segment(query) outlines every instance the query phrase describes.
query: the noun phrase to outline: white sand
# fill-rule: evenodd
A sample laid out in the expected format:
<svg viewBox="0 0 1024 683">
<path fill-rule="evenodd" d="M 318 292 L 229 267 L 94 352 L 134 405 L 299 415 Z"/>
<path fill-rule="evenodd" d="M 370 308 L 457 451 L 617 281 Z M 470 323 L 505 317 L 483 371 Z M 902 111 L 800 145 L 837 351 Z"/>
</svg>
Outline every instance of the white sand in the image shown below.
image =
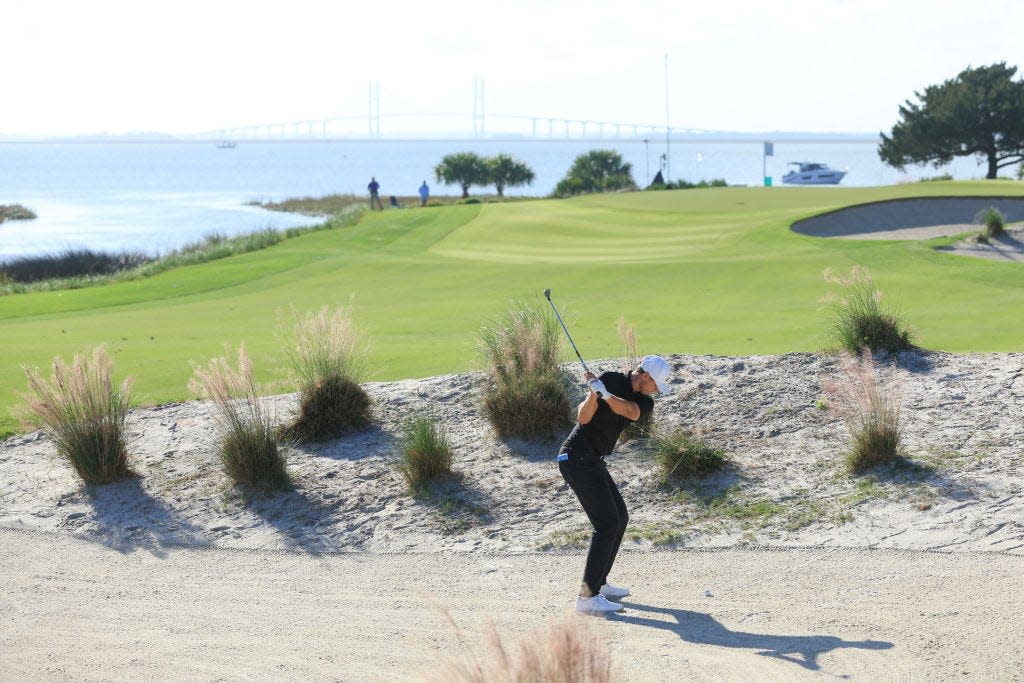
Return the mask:
<svg viewBox="0 0 1024 683">
<path fill-rule="evenodd" d="M 432 595 L 475 635 L 488 615 L 518 634 L 560 612 L 579 584 L 583 551 L 538 552 L 538 548 L 585 540 L 587 522 L 551 460 L 559 443 L 505 443 L 493 437 L 475 405 L 475 374 L 367 385 L 377 404 L 377 426 L 340 440 L 297 448 L 290 458 L 294 492 L 246 497 L 228 485 L 212 448 L 213 424 L 209 405 L 197 402 L 133 411 L 134 478 L 107 487 L 82 487 L 40 432 L 14 437 L 0 446 L 0 583 L 4 583 L 0 671 L 49 678 L 133 678 L 133 667 L 163 677 L 273 677 L 390 680 L 453 644 L 441 620 L 416 595 Z M 619 579 L 648 589 L 608 635 L 628 680 L 678 680 L 673 667 L 696 678 L 802 677 L 814 673 L 892 678 L 902 671 L 934 679 L 1020 675 L 1024 617 L 1005 605 L 1020 605 L 1024 556 L 1024 354 L 908 353 L 899 358 L 908 464 L 858 479 L 845 475 L 840 461 L 846 438 L 841 425 L 818 405 L 822 380 L 837 375 L 837 362 L 830 356 L 804 353 L 762 357 L 670 356 L 673 366 L 692 375 L 655 404 L 657 422 L 699 427 L 733 456 L 729 470 L 682 489 L 661 487 L 641 441 L 624 444 L 609 463 L 632 513 Z M 433 410 L 449 428 L 459 478 L 437 488 L 433 502 L 411 499 L 397 470 L 394 439 L 405 416 Z M 706 499 L 730 500 L 734 515 L 709 514 Z M 294 395 L 273 398 L 283 420 L 294 406 Z M 653 542 L 669 538 L 685 551 L 651 552 Z M 815 652 L 815 670 L 801 653 L 763 655 L 791 647 Z M 843 644 L 836 640 L 891 642 L 880 650 Z M 229 626 L 222 612 L 239 611 L 246 617 Z M 735 550 L 743 546 L 794 549 L 784 552 Z M 716 590 L 715 603 L 702 602 L 705 584 Z M 707 554 L 688 550 L 732 547 Z"/>
</svg>

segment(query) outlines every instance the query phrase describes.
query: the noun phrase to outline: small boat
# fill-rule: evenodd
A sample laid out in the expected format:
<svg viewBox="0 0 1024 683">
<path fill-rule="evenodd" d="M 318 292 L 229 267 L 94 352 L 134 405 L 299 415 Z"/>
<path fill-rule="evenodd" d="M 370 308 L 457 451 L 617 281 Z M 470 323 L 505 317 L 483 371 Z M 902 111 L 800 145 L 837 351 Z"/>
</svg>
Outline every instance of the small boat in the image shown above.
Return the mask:
<svg viewBox="0 0 1024 683">
<path fill-rule="evenodd" d="M 790 171 L 783 176 L 782 182 L 788 184 L 816 185 L 821 184 L 838 184 L 846 174 L 846 172 L 832 169 L 825 164 L 812 162 L 789 162 L 798 168 Z"/>
<path fill-rule="evenodd" d="M 236 147 L 236 143 L 232 141 L 226 140 L 222 140 L 216 144 L 218 149 L 232 149 Z"/>
</svg>

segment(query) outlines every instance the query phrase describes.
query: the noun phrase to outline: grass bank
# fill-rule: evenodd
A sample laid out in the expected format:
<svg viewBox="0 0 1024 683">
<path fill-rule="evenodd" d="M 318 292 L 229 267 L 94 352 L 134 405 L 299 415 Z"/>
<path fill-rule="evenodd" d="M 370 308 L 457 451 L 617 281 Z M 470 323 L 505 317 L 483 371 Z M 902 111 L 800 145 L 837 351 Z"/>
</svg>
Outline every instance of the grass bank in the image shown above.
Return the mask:
<svg viewBox="0 0 1024 683">
<path fill-rule="evenodd" d="M 821 275 L 826 267 L 845 270 L 858 263 L 869 269 L 878 287 L 917 331 L 922 347 L 958 351 L 1020 350 L 1024 322 L 1010 314 L 1024 306 L 1024 281 L 1020 264 L 975 260 L 932 250 L 943 239 L 926 242 L 832 240 L 798 235 L 788 229 L 794 220 L 847 205 L 902 197 L 1024 193 L 1024 188 L 1005 182 L 957 182 L 873 188 L 721 188 L 590 196 L 573 199 L 445 206 L 429 210 L 367 212 L 355 226 L 304 234 L 258 251 L 165 271 L 146 278 L 75 290 L 38 292 L 0 298 L 0 326 L 6 362 L 0 367 L 0 416 L 17 409 L 25 380 L 19 364 L 46 366 L 54 355 L 70 356 L 86 347 L 105 342 L 116 363 L 116 373 L 136 376 L 136 393 L 151 403 L 186 399 L 190 363 L 223 354 L 224 344 L 246 343 L 260 379 L 283 391 L 292 389 L 275 369 L 286 365 L 276 333 L 279 312 L 352 304 L 353 317 L 371 340 L 372 380 L 420 377 L 483 367 L 474 344 L 481 325 L 515 300 L 539 296 L 550 287 L 581 351 L 590 359 L 620 354 L 616 323 L 621 314 L 634 324 L 644 353 L 759 354 L 821 349 L 827 342 L 828 321 L 820 300 L 829 290 Z"/>
</svg>

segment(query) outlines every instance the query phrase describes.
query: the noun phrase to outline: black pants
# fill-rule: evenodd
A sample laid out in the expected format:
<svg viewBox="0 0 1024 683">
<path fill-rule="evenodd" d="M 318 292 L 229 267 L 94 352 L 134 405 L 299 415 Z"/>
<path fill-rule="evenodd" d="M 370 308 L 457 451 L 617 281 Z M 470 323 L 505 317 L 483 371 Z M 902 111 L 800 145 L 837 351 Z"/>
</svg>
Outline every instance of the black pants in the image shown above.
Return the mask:
<svg viewBox="0 0 1024 683">
<path fill-rule="evenodd" d="M 605 583 L 614 562 L 627 526 L 628 511 L 617 486 L 605 467 L 604 461 L 589 457 L 572 456 L 567 460 L 558 462 L 563 478 L 576 495 L 594 529 L 586 561 L 583 579 L 595 596 Z"/>
</svg>

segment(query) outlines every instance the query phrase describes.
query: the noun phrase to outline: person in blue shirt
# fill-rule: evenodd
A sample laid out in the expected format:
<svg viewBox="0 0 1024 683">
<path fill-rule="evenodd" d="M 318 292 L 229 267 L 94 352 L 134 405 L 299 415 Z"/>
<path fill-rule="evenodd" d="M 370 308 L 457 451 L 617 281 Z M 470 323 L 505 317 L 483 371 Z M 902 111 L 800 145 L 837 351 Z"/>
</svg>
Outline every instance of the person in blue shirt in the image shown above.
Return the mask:
<svg viewBox="0 0 1024 683">
<path fill-rule="evenodd" d="M 604 458 L 611 453 L 623 429 L 630 423 L 649 419 L 654 407 L 651 393 L 667 393 L 670 368 L 666 360 L 659 356 L 647 356 L 630 373 L 606 372 L 598 377 L 589 372 L 585 374 L 589 389 L 588 395 L 577 407 L 577 423 L 561 447 L 557 460 L 561 475 L 578 499 L 594 529 L 587 556 L 581 588 L 576 603 L 576 612 L 589 614 L 623 610 L 623 604 L 613 601 L 630 595 L 630 590 L 609 584 L 607 580 L 625 532 L 628 519 L 628 511 L 616 484 L 608 472 Z"/>
<path fill-rule="evenodd" d="M 368 185 L 367 188 L 370 194 L 370 209 L 373 210 L 375 202 L 379 210 L 383 211 L 383 207 L 379 197 L 380 184 L 375 179 L 375 177 L 371 177 L 371 181 Z"/>
<path fill-rule="evenodd" d="M 425 180 L 424 180 L 418 191 L 421 202 L 421 207 L 426 206 L 427 201 L 429 197 L 429 188 Z"/>
</svg>

